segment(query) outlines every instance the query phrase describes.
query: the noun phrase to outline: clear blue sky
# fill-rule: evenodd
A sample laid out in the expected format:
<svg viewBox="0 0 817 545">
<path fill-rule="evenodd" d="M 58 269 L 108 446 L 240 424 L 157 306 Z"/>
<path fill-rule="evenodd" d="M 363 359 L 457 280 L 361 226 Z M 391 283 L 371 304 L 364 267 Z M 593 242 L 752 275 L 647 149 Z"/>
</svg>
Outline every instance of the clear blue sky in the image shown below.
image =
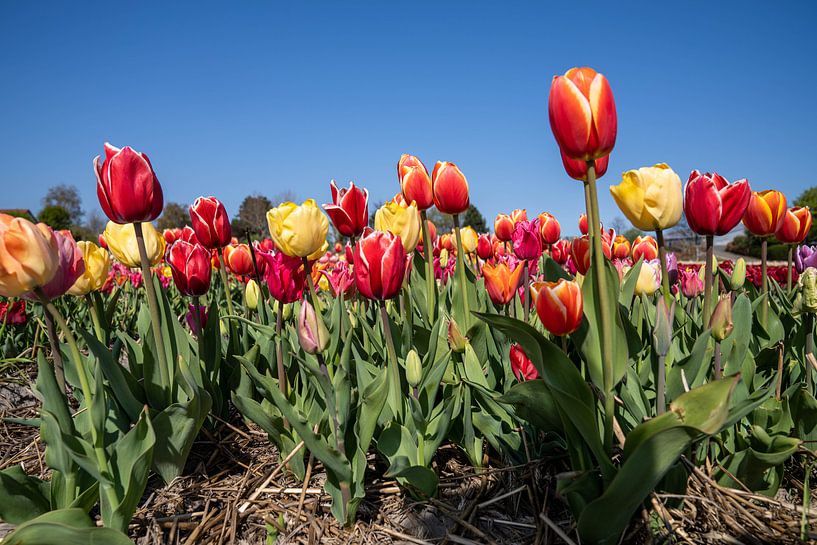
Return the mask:
<svg viewBox="0 0 817 545">
<path fill-rule="evenodd" d="M 233 214 L 244 196 L 257 191 L 271 196 L 287 189 L 321 203 L 329 201 L 328 180 L 353 180 L 369 189 L 372 202 L 387 199 L 398 190 L 394 165 L 402 152 L 417 154 L 430 166 L 439 159 L 457 162 L 470 181 L 472 199 L 491 223 L 496 213 L 518 207 L 554 213 L 571 233 L 583 203 L 581 185 L 565 176 L 547 120 L 546 101 L 551 77 L 575 65 L 592 65 L 610 79 L 618 106 L 619 134 L 608 173 L 602 180 L 602 215 L 607 221 L 619 214 L 607 190 L 623 170 L 665 161 L 685 179 L 691 169 L 716 170 L 728 178 L 748 177 L 754 189 L 781 188 L 791 199 L 815 180 L 817 9 L 816 2 L 679 2 L 666 9 L 653 2 L 414 2 L 403 7 L 383 2 L 102 2 L 18 2 L 0 4 L 0 186 L 3 190 L 2 206 L 38 209 L 47 187 L 64 182 L 80 187 L 85 210 L 98 209 L 91 161 L 107 139 L 117 146 L 130 145 L 149 154 L 169 201 L 190 202 L 198 195 L 216 194 Z"/>
</svg>

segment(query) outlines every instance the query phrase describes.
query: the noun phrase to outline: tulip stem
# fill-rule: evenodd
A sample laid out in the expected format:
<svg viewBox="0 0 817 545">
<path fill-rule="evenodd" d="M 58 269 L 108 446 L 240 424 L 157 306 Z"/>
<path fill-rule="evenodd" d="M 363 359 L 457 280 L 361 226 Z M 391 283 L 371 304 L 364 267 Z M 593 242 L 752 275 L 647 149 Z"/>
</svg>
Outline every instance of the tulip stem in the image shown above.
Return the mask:
<svg viewBox="0 0 817 545">
<path fill-rule="evenodd" d="M 459 220 L 459 216 L 455 213 L 453 217 L 457 247 L 457 269 L 459 280 L 461 296 L 463 300 L 464 318 L 465 323 L 463 324 L 465 329 L 466 335 L 470 327 L 471 320 L 469 303 L 467 293 L 465 267 L 465 263 L 463 258 L 464 248 L 462 243 Z"/>
<path fill-rule="evenodd" d="M 663 414 L 666 410 L 665 392 L 666 388 L 666 378 L 665 355 L 659 354 L 658 357 L 658 368 L 656 384 L 656 410 L 658 415 Z"/>
<path fill-rule="evenodd" d="M 276 349 L 277 371 L 280 391 L 283 395 L 288 397 L 288 382 L 283 360 L 283 342 L 281 334 L 283 325 L 284 303 L 279 300 L 278 303 L 278 310 L 276 320 Z M 288 427 L 288 423 L 284 420 L 285 427 Z"/>
<path fill-rule="evenodd" d="M 56 381 L 59 387 L 64 393 L 66 390 L 64 367 L 64 363 L 62 358 L 56 326 L 50 312 L 45 312 L 44 316 L 47 328 L 47 335 L 50 343 Z"/>
<path fill-rule="evenodd" d="M 102 330 L 101 324 L 95 303 L 95 302 L 90 293 L 87 293 L 84 297 L 88 306 L 89 310 L 92 320 L 95 333 L 97 338 L 101 343 L 106 344 Z"/>
<path fill-rule="evenodd" d="M 714 347 L 714 377 L 716 381 L 722 378 L 722 359 L 721 342 L 716 340 Z"/>
<path fill-rule="evenodd" d="M 656 238 L 658 246 L 658 251 L 660 264 L 662 288 L 665 301 L 668 305 L 670 304 L 672 297 L 670 290 L 667 266 L 666 261 L 666 252 L 664 243 L 663 230 L 660 228 L 656 228 Z"/>
<path fill-rule="evenodd" d="M 306 279 L 309 291 L 312 304 L 316 312 L 322 315 L 322 307 L 318 299 L 315 288 L 312 278 L 312 265 L 309 261 L 308 258 L 304 257 L 303 262 L 306 273 Z"/>
<path fill-rule="evenodd" d="M 589 205 L 587 212 L 592 245 L 593 272 L 595 277 L 596 291 L 595 296 L 601 328 L 600 335 L 603 371 L 604 405 L 605 410 L 604 443 L 607 452 L 612 454 L 615 405 L 613 391 L 614 387 L 613 364 L 614 353 L 613 346 L 613 329 L 614 310 L 610 305 L 601 235 L 599 221 L 598 199 L 596 185 L 595 161 L 590 159 L 587 163 L 587 180 L 585 184 L 587 201 Z"/>
<path fill-rule="evenodd" d="M 792 274 L 793 257 L 793 253 L 794 245 L 788 245 L 787 273 L 787 292 L 790 294 L 792 290 L 792 280 L 793 272 Z"/>
<path fill-rule="evenodd" d="M 524 320 L 527 324 L 529 320 L 530 304 L 530 292 L 529 271 L 528 260 L 526 259 L 523 266 L 524 288 Z"/>
<path fill-rule="evenodd" d="M 228 314 L 232 316 L 235 315 L 233 307 L 233 303 L 232 299 L 229 285 L 229 281 L 226 270 L 225 265 L 224 257 L 222 252 L 218 252 L 219 262 L 220 263 L 219 272 L 225 292 L 226 298 L 226 302 Z"/>
<path fill-rule="evenodd" d="M 266 302 L 266 295 L 263 281 L 259 272 L 255 250 L 251 239 L 249 230 L 246 231 L 246 236 L 251 257 L 254 272 L 261 296 L 259 316 L 263 325 L 269 324 L 268 323 L 265 300 Z"/>
<path fill-rule="evenodd" d="M 426 263 L 426 290 L 427 316 L 429 325 L 433 326 L 436 316 L 436 287 L 433 258 L 433 252 L 428 225 L 427 214 L 425 210 L 420 210 L 421 220 L 421 225 L 423 240 L 423 252 Z"/>
<path fill-rule="evenodd" d="M 806 371 L 806 382 L 809 393 L 813 395 L 813 371 L 810 364 L 810 361 L 813 356 L 814 338 L 814 314 L 807 312 L 804 317 L 804 325 L 806 329 L 805 349 L 806 359 L 805 369 Z"/>
<path fill-rule="evenodd" d="M 714 236 L 712 235 L 706 235 L 706 261 L 704 265 L 705 269 L 704 284 L 703 321 L 703 329 L 708 328 L 712 312 L 712 300 L 713 280 Z"/>
<path fill-rule="evenodd" d="M 389 394 L 389 403 L 392 409 L 393 417 L 399 421 L 399 418 L 402 414 L 402 391 L 396 351 L 385 301 L 381 300 L 379 303 L 381 316 L 388 355 L 389 359 L 388 364 Z"/>
<path fill-rule="evenodd" d="M 151 317 L 152 330 L 155 341 L 155 345 L 157 361 L 159 365 L 159 371 L 162 383 L 162 387 L 166 389 L 167 395 L 172 390 L 170 369 L 168 365 L 163 336 L 159 311 L 158 300 L 153 280 L 150 269 L 150 264 L 147 255 L 142 226 L 140 222 L 133 223 L 139 252 L 143 279 L 148 299 L 148 305 Z"/>
<path fill-rule="evenodd" d="M 762 283 L 761 288 L 764 299 L 761 304 L 761 322 L 764 328 L 766 328 L 768 323 L 769 293 L 768 286 L 767 263 L 767 240 L 765 237 L 761 243 L 761 275 Z"/>
<path fill-rule="evenodd" d="M 778 358 L 777 375 L 776 394 L 775 396 L 777 401 L 780 401 L 781 399 L 783 376 L 784 362 L 784 345 L 782 341 L 778 345 Z M 808 364 L 806 364 L 806 369 L 808 369 Z"/>
</svg>

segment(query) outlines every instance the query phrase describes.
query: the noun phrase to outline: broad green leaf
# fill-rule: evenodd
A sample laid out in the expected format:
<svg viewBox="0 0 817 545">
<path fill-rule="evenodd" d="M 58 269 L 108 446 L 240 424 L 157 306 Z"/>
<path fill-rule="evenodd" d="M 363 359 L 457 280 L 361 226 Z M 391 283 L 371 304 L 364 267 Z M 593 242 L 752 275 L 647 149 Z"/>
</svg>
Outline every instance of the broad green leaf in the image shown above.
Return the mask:
<svg viewBox="0 0 817 545">
<path fill-rule="evenodd" d="M 73 508 L 51 511 L 22 524 L 2 540 L 3 545 L 132 545 L 132 541 L 123 533 L 112 528 L 102 527 L 96 527 L 86 513 L 80 509 Z"/>
<path fill-rule="evenodd" d="M 0 471 L 0 520 L 13 524 L 18 525 L 49 511 L 51 507 L 49 499 L 50 493 L 49 482 L 26 474 L 22 467 L 18 465 Z"/>
</svg>

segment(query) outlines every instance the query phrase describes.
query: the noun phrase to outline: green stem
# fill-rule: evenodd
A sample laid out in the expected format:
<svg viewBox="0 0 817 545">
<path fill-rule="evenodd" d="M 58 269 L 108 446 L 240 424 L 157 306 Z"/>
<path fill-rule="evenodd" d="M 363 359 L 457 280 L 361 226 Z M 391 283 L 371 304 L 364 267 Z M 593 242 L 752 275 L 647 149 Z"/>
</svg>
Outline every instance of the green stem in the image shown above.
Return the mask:
<svg viewBox="0 0 817 545">
<path fill-rule="evenodd" d="M 436 299 L 437 297 L 433 258 L 433 249 L 432 249 L 426 211 L 422 210 L 420 213 L 421 217 L 421 224 L 423 240 L 423 252 L 426 263 L 426 290 L 427 316 L 429 325 L 432 327 L 436 316 Z"/>
<path fill-rule="evenodd" d="M 66 392 L 66 387 L 64 369 L 64 364 L 60 347 L 58 335 L 54 320 L 49 312 L 45 312 L 44 317 L 46 324 L 46 329 L 51 349 L 56 381 L 61 391 Z"/>
<path fill-rule="evenodd" d="M 305 256 L 303 262 L 306 273 L 306 278 L 312 304 L 314 308 L 317 313 L 322 314 L 322 307 L 316 293 L 315 287 L 312 278 L 311 274 L 312 270 L 312 265 Z"/>
<path fill-rule="evenodd" d="M 768 323 L 769 296 L 767 268 L 767 239 L 763 238 L 761 245 L 761 262 L 762 290 L 762 294 L 764 297 L 761 307 L 761 322 L 765 329 Z"/>
<path fill-rule="evenodd" d="M 601 329 L 600 334 L 603 371 L 604 403 L 605 411 L 604 444 L 608 453 L 612 453 L 613 445 L 613 428 L 615 405 L 613 391 L 614 387 L 613 364 L 614 353 L 613 346 L 613 329 L 614 309 L 610 307 L 608 287 L 599 221 L 598 198 L 597 194 L 595 164 L 591 159 L 587 164 L 587 178 L 586 187 L 588 187 L 590 208 L 588 212 L 589 230 L 591 234 L 592 248 L 593 271 L 596 282 L 596 301 L 598 306 Z"/>
<path fill-rule="evenodd" d="M 708 328 L 712 312 L 712 296 L 714 273 L 713 269 L 714 247 L 714 235 L 706 235 L 706 255 L 704 285 L 703 320 L 703 329 Z"/>
<path fill-rule="evenodd" d="M 792 289 L 792 285 L 793 275 L 792 271 L 793 257 L 793 253 L 794 245 L 788 245 L 787 271 L 787 291 L 790 295 Z"/>
<path fill-rule="evenodd" d="M 463 325 L 465 333 L 469 330 L 471 320 L 469 303 L 467 293 L 465 266 L 462 254 L 465 252 L 462 243 L 458 214 L 454 214 L 453 217 L 457 247 L 457 270 L 460 287 L 461 295 L 463 299 L 464 318 L 465 322 Z"/>
<path fill-rule="evenodd" d="M 668 273 L 666 262 L 666 252 L 664 243 L 663 230 L 659 228 L 656 231 L 656 238 L 658 246 L 658 251 L 660 264 L 662 288 L 665 301 L 669 306 L 672 296 L 670 291 Z"/>
<path fill-rule="evenodd" d="M 219 262 L 220 263 L 219 272 L 225 292 L 226 298 L 226 302 L 228 314 L 232 316 L 235 315 L 233 305 L 229 284 L 229 280 L 227 274 L 225 263 L 222 252 L 218 252 Z"/>
<path fill-rule="evenodd" d="M 719 380 L 722 376 L 722 356 L 721 345 L 720 341 L 715 341 L 714 352 L 714 376 L 715 380 Z"/>
<path fill-rule="evenodd" d="M 268 322 L 266 311 L 266 296 L 264 287 L 264 283 L 259 272 L 255 250 L 250 236 L 249 229 L 246 233 L 247 242 L 251 256 L 255 278 L 261 296 L 259 303 L 259 317 L 262 324 L 266 325 Z"/>
<path fill-rule="evenodd" d="M 814 315 L 809 312 L 805 314 L 804 323 L 806 329 L 805 352 L 807 356 L 805 365 L 807 386 L 809 393 L 813 395 L 813 371 L 811 367 L 810 356 L 813 356 L 814 338 Z"/>
<path fill-rule="evenodd" d="M 101 343 L 106 344 L 99 317 L 95 303 L 90 293 L 87 293 L 84 298 L 89 308 L 91 316 L 95 333 L 97 338 Z"/>
<path fill-rule="evenodd" d="M 658 355 L 658 369 L 656 385 L 656 406 L 657 414 L 663 414 L 666 409 L 665 392 L 666 388 L 665 386 L 666 378 L 665 355 Z"/>
<path fill-rule="evenodd" d="M 529 319 L 530 307 L 530 294 L 529 271 L 528 260 L 524 260 L 523 270 L 524 286 L 525 287 L 524 294 L 524 314 L 523 314 L 525 323 L 528 323 Z"/>
<path fill-rule="evenodd" d="M 157 360 L 163 389 L 165 388 L 168 396 L 172 389 L 170 369 L 169 369 L 162 331 L 160 314 L 158 304 L 158 300 L 150 268 L 150 264 L 147 255 L 142 226 L 140 222 L 133 223 L 139 252 L 144 285 L 148 296 L 148 305 L 151 317 L 152 332 L 155 339 L 155 346 L 157 354 Z"/>
<path fill-rule="evenodd" d="M 284 305 L 282 301 L 278 301 L 278 310 L 276 320 L 276 349 L 277 371 L 280 391 L 286 396 L 288 396 L 288 382 L 283 360 L 283 342 L 281 334 L 283 321 Z"/>
<path fill-rule="evenodd" d="M 390 325 L 389 317 L 386 308 L 385 301 L 379 301 L 384 334 L 386 341 L 388 355 L 389 403 L 393 409 L 395 419 L 399 421 L 402 414 L 402 391 L 397 356 Z"/>
</svg>

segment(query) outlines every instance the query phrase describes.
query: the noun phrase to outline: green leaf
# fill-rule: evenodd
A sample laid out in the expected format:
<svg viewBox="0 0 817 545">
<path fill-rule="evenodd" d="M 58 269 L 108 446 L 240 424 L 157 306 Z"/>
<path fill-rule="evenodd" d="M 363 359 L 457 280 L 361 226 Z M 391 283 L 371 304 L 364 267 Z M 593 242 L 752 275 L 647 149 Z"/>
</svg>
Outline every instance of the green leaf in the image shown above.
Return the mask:
<svg viewBox="0 0 817 545">
<path fill-rule="evenodd" d="M 96 527 L 86 513 L 80 509 L 72 508 L 51 511 L 20 525 L 15 531 L 5 537 L 2 542 L 5 545 L 132 545 L 132 541 L 123 533 L 111 528 Z"/>
<path fill-rule="evenodd" d="M 527 421 L 539 430 L 547 432 L 563 433 L 563 426 L 552 396 L 543 379 L 536 379 L 515 384 L 501 397 L 499 401 L 513 406 L 517 416 Z"/>
<path fill-rule="evenodd" d="M 47 512 L 51 509 L 49 498 L 50 494 L 50 483 L 35 477 L 27 475 L 21 466 L 12 466 L 0 472 L 0 519 L 8 523 L 18 525 Z"/>
<path fill-rule="evenodd" d="M 96 339 L 94 335 L 81 330 L 83 338 L 91 351 L 97 359 L 103 374 L 110 385 L 116 400 L 123 408 L 133 422 L 137 421 L 145 402 L 144 391 L 136 379 L 129 371 L 121 366 L 118 362 L 114 362 L 111 351 Z"/>
</svg>

